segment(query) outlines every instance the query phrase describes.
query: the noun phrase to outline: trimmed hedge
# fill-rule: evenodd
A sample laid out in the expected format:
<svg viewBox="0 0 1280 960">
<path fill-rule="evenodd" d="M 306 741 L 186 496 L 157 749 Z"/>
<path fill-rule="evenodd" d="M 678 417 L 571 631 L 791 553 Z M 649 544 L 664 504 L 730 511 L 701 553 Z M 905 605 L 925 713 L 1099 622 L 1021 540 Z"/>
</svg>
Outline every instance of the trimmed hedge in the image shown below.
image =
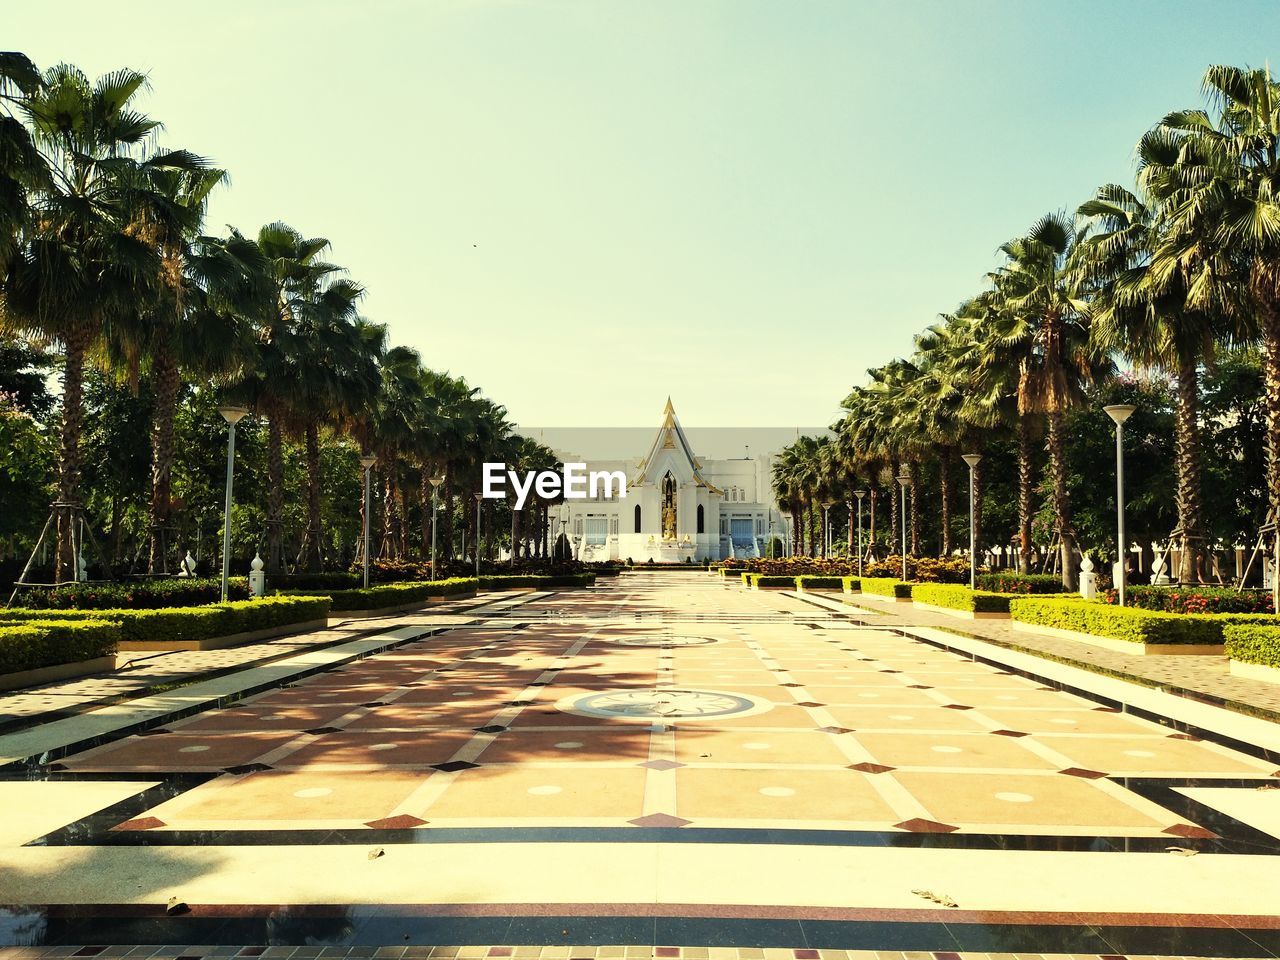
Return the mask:
<svg viewBox="0 0 1280 960">
<path fill-rule="evenodd" d="M 901 581 L 891 577 L 863 577 L 861 581 L 861 588 L 862 592 L 902 599 L 911 599 L 913 595 L 912 590 L 914 584 Z"/>
<path fill-rule="evenodd" d="M 992 573 L 978 573 L 976 583 L 979 590 L 996 593 L 1017 594 L 1054 594 L 1066 592 L 1060 577 L 1049 574 L 1020 574 L 1016 572 L 1008 571 Z"/>
<path fill-rule="evenodd" d="M 784 576 L 756 574 L 749 574 L 750 581 L 749 585 L 755 588 L 795 588 L 797 584 L 797 578 Z"/>
<path fill-rule="evenodd" d="M 382 584 L 359 589 L 301 592 L 305 596 L 324 596 L 331 600 L 330 609 L 348 611 L 371 610 L 403 605 L 438 597 L 448 596 L 475 591 L 478 587 L 478 580 L 474 577 L 460 577 L 434 581 Z"/>
<path fill-rule="evenodd" d="M 274 575 L 269 578 L 269 583 L 277 592 L 292 594 L 302 591 L 320 591 L 328 589 L 348 589 L 361 587 L 363 581 L 361 573 L 349 572 L 325 572 L 323 573 L 302 573 Z"/>
<path fill-rule="evenodd" d="M 914 586 L 912 598 L 914 602 L 963 611 L 991 613 L 1008 613 L 1012 595 L 983 591 L 972 591 L 968 586 L 951 584 L 922 583 Z"/>
<path fill-rule="evenodd" d="M 488 590 L 521 587 L 545 588 L 550 587 L 586 587 L 592 585 L 599 574 L 594 573 L 546 575 L 482 575 L 478 580 L 479 589 Z"/>
<path fill-rule="evenodd" d="M 1224 653 L 1232 660 L 1276 668 L 1280 668 L 1280 626 L 1253 624 L 1232 623 L 1225 625 L 1222 629 L 1225 645 Z"/>
<path fill-rule="evenodd" d="M 1132 607 L 1119 607 L 1083 599 L 1020 597 L 1010 601 L 1010 610 L 1013 620 L 1029 624 L 1073 631 L 1135 643 L 1215 645 L 1224 643 L 1224 628 L 1235 625 L 1280 625 L 1280 617 L 1264 614 L 1178 614 Z"/>
<path fill-rule="evenodd" d="M 135 610 L 52 611 L 11 608 L 0 611 L 0 620 L 15 622 L 77 622 L 105 620 L 118 624 L 122 641 L 200 641 L 239 633 L 268 629 L 289 624 L 321 619 L 327 616 L 329 606 L 328 597 L 294 596 L 276 596 L 268 598 L 196 607 Z"/>
<path fill-rule="evenodd" d="M 839 590 L 843 588 L 843 582 L 846 578 L 840 576 L 820 575 L 801 575 L 794 578 L 795 586 L 800 589 L 826 589 Z"/>
<path fill-rule="evenodd" d="M 211 578 L 173 578 L 119 583 L 74 583 L 49 589 L 29 588 L 21 590 L 15 600 L 20 607 L 32 609 L 87 610 L 120 609 L 149 609 L 196 606 L 221 602 L 221 580 Z M 228 580 L 228 600 L 245 600 L 250 598 L 247 578 L 235 577 Z"/>
<path fill-rule="evenodd" d="M 119 623 L 102 619 L 77 620 L 64 618 L 51 620 L 32 620 L 21 623 L 0 623 L 0 674 L 18 672 L 94 659 L 114 654 L 122 632 Z"/>
<path fill-rule="evenodd" d="M 843 577 L 841 579 L 843 592 L 849 594 L 861 592 L 862 586 L 861 578 L 855 577 Z"/>
</svg>

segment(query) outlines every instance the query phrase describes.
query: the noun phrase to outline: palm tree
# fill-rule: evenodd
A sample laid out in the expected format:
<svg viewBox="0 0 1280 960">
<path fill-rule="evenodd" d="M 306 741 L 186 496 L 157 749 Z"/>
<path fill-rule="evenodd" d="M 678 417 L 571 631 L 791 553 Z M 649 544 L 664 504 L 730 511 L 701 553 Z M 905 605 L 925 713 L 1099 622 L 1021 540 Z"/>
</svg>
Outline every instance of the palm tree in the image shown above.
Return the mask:
<svg viewBox="0 0 1280 960">
<path fill-rule="evenodd" d="M 324 282 L 341 269 L 321 259 L 331 244 L 325 238 L 307 238 L 283 221 L 262 226 L 256 240 L 265 268 L 261 289 L 262 302 L 256 361 L 236 388 L 268 422 L 267 453 L 268 504 L 266 524 L 267 574 L 284 573 L 284 439 L 291 412 L 302 408 L 308 390 L 295 393 L 300 373 L 314 373 L 305 369 L 305 332 L 299 333 Z"/>
<path fill-rule="evenodd" d="M 31 196 L 48 186 L 48 173 L 29 131 L 17 114 L 27 99 L 37 94 L 43 85 L 43 77 L 31 61 L 20 53 L 0 52 L 0 278 L 5 275 L 9 265 L 17 254 L 20 239 L 31 224 Z"/>
<path fill-rule="evenodd" d="M 1079 215 L 1088 219 L 1091 228 L 1079 248 L 1078 264 L 1083 284 L 1091 288 L 1092 333 L 1103 350 L 1125 354 L 1134 363 L 1166 372 L 1175 380 L 1175 410 L 1178 528 L 1175 533 L 1182 543 L 1181 568 L 1177 573 L 1181 582 L 1205 582 L 1205 533 L 1201 479 L 1202 454 L 1198 419 L 1199 399 L 1198 370 L 1200 363 L 1212 360 L 1217 343 L 1229 343 L 1242 332 L 1228 325 L 1226 316 L 1188 308 L 1183 271 L 1158 271 L 1152 268 L 1152 253 L 1160 244 L 1164 228 L 1159 209 L 1119 185 L 1101 186 L 1093 199 L 1080 206 Z M 1165 138 L 1145 138 L 1140 150 L 1147 159 L 1174 160 L 1165 154 Z"/>
<path fill-rule="evenodd" d="M 76 553 L 74 519 L 80 508 L 80 445 L 84 411 L 83 388 L 86 358 L 108 322 L 130 313 L 139 297 L 149 297 L 159 271 L 155 250 L 132 230 L 139 193 L 146 181 L 144 166 L 181 169 L 191 163 L 189 154 L 148 154 L 148 147 L 160 124 L 138 111 L 134 101 L 147 82 L 142 74 L 124 69 L 91 81 L 76 68 L 61 64 L 45 72 L 42 84 L 18 101 L 44 168 L 37 191 L 31 197 L 32 214 L 6 278 L 4 324 L 61 345 L 63 354 L 63 399 L 59 459 L 55 575 L 56 582 L 75 577 Z"/>
<path fill-rule="evenodd" d="M 1176 275 L 1186 290 L 1185 306 L 1190 311 L 1211 316 L 1227 314 L 1262 342 L 1268 444 L 1267 484 L 1272 520 L 1280 513 L 1280 195 L 1280 88 L 1267 68 L 1245 69 L 1221 65 L 1208 68 L 1202 84 L 1214 116 L 1198 108 L 1169 113 L 1145 139 L 1138 185 L 1159 205 L 1163 231 L 1152 253 L 1151 273 L 1163 281 Z"/>
<path fill-rule="evenodd" d="M 1099 358 L 1087 335 L 1087 316 L 1076 288 L 1070 262 L 1076 239 L 1073 223 L 1062 213 L 1044 215 L 1025 235 L 1001 245 L 1007 262 L 992 277 L 1012 316 L 1022 325 L 1032 341 L 1029 363 L 1019 385 L 1020 411 L 1046 417 L 1052 506 L 1059 540 L 1063 585 L 1073 591 L 1078 585 L 1076 561 L 1077 548 L 1068 495 L 1063 423 L 1065 413 L 1081 399 L 1082 386 L 1094 379 Z"/>
</svg>

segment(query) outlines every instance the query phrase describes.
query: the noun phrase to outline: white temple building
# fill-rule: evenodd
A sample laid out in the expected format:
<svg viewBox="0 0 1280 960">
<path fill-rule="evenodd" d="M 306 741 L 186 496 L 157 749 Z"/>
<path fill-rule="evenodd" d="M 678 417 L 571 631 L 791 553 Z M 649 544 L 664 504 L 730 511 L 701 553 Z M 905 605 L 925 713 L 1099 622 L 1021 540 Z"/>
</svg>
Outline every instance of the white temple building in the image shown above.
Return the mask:
<svg viewBox="0 0 1280 960">
<path fill-rule="evenodd" d="M 631 560 L 637 563 L 677 563 L 762 556 L 772 535 L 785 540 L 788 531 L 772 495 L 771 470 L 773 457 L 703 460 L 693 451 L 668 397 L 662 421 L 653 440 L 639 460 L 589 460 L 558 450 L 562 462 L 586 462 L 587 471 L 621 471 L 627 478 L 626 497 L 567 500 L 560 513 L 560 532 L 567 536 L 576 557 L 584 561 Z"/>
</svg>

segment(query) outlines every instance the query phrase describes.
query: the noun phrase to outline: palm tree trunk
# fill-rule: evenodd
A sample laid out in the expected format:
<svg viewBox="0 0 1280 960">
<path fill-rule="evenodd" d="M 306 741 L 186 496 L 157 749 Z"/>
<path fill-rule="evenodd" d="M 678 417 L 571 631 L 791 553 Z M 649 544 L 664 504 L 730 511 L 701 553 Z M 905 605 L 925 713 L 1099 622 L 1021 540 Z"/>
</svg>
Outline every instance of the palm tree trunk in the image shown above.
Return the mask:
<svg viewBox="0 0 1280 960">
<path fill-rule="evenodd" d="M 1182 533 L 1183 545 L 1177 577 L 1180 583 L 1205 582 L 1200 434 L 1198 423 L 1198 385 L 1196 363 L 1181 363 L 1176 378 L 1177 405 L 1175 411 L 1175 428 L 1179 523 Z"/>
<path fill-rule="evenodd" d="M 982 519 L 984 484 L 982 460 L 972 468 L 973 496 L 972 516 L 973 540 L 977 554 L 976 560 L 981 561 L 983 546 L 983 532 Z"/>
<path fill-rule="evenodd" d="M 1078 590 L 1078 581 L 1075 563 L 1075 539 L 1066 484 L 1066 470 L 1063 429 L 1063 414 L 1060 410 L 1048 413 L 1048 445 L 1054 515 L 1060 538 L 1060 550 L 1063 586 L 1070 591 Z M 1124 545 L 1119 545 L 1120 557 L 1124 557 Z"/>
<path fill-rule="evenodd" d="M 268 412 L 268 439 L 267 462 L 268 483 L 267 548 L 268 555 L 265 566 L 268 575 L 284 573 L 283 550 L 283 512 L 284 488 L 283 435 L 276 409 L 272 408 Z"/>
<path fill-rule="evenodd" d="M 902 551 L 902 514 L 899 499 L 902 494 L 902 488 L 896 479 L 900 471 L 900 463 L 896 458 L 891 461 L 890 494 L 890 509 L 891 515 L 890 544 L 888 555 L 893 555 Z"/>
<path fill-rule="evenodd" d="M 401 547 L 398 555 L 408 560 L 408 487 L 403 484 L 397 484 L 396 489 L 399 494 L 399 503 L 401 503 L 401 535 Z"/>
<path fill-rule="evenodd" d="M 1018 505 L 1019 515 L 1017 572 L 1026 575 L 1031 569 L 1031 533 L 1033 502 L 1033 485 L 1031 447 L 1031 423 L 1028 415 L 1024 414 L 1019 417 L 1018 448 L 1018 464 L 1019 486 Z"/>
<path fill-rule="evenodd" d="M 307 526 L 304 539 L 306 568 L 309 572 L 318 573 L 323 569 L 323 557 L 321 503 L 321 467 L 318 425 L 314 420 L 309 420 L 305 428 L 305 453 L 307 476 Z"/>
<path fill-rule="evenodd" d="M 453 466 L 451 462 L 446 461 L 444 472 L 443 496 L 440 507 L 442 512 L 441 519 L 441 537 L 443 552 L 447 559 L 452 559 L 455 555 L 454 545 L 453 492 L 452 478 L 453 474 Z"/>
<path fill-rule="evenodd" d="M 793 536 L 793 553 L 798 554 L 803 554 L 802 504 L 796 503 L 791 506 L 792 512 Z"/>
<path fill-rule="evenodd" d="M 846 503 L 847 511 L 847 557 L 851 559 L 855 558 L 857 549 L 856 536 L 856 522 L 855 513 L 857 509 L 855 501 L 851 500 Z"/>
<path fill-rule="evenodd" d="M 951 509 L 952 497 L 952 481 L 951 477 L 952 451 L 950 447 L 945 446 L 940 449 L 939 469 L 940 473 L 941 505 L 941 553 L 943 557 L 949 557 L 952 552 Z"/>
<path fill-rule="evenodd" d="M 58 501 L 67 504 L 78 504 L 80 476 L 80 443 L 84 416 L 83 383 L 85 358 L 94 333 L 89 324 L 78 324 L 66 335 L 63 380 L 63 400 L 58 487 Z M 58 513 L 54 570 L 55 583 L 75 580 L 77 575 L 75 512 L 69 509 L 60 509 Z"/>
<path fill-rule="evenodd" d="M 920 556 L 919 541 L 919 522 L 920 518 L 919 509 L 920 488 L 919 479 L 919 465 L 917 460 L 913 459 L 908 463 L 908 474 L 911 481 L 909 486 L 910 492 L 909 508 L 910 524 L 910 552 L 913 557 Z"/>
<path fill-rule="evenodd" d="M 174 424 L 180 377 L 178 366 L 170 344 L 162 336 L 153 353 L 154 382 L 156 402 L 153 420 L 152 443 L 152 485 L 149 518 L 150 537 L 148 571 L 152 574 L 166 574 L 169 549 L 168 537 L 171 508 L 171 479 L 174 454 Z"/>
<path fill-rule="evenodd" d="M 1265 295 L 1257 296 L 1262 330 L 1262 354 L 1264 378 L 1264 395 L 1266 412 L 1267 462 L 1268 520 L 1276 520 L 1280 515 L 1280 299 Z M 1280 526 L 1275 539 L 1273 556 L 1280 557 Z M 1274 578 L 1273 595 L 1280 595 L 1280 578 Z"/>
<path fill-rule="evenodd" d="M 877 489 L 873 483 L 870 488 L 869 497 L 868 557 L 873 560 L 879 555 L 876 546 L 876 508 L 878 497 Z"/>
<path fill-rule="evenodd" d="M 423 556 L 429 559 L 431 555 L 431 527 L 435 519 L 432 509 L 431 487 L 429 479 L 430 470 L 424 465 L 420 470 L 419 483 L 419 497 L 422 507 L 420 536 L 421 540 L 421 548 Z"/>
</svg>

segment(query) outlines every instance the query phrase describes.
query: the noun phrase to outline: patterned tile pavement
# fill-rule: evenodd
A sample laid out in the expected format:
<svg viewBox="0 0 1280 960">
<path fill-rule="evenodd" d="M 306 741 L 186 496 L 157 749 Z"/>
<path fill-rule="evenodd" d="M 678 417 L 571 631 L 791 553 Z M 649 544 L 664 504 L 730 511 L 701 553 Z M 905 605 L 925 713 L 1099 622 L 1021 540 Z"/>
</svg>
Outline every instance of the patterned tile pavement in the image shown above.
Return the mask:
<svg viewBox="0 0 1280 960">
<path fill-rule="evenodd" d="M 1280 685 L 1231 675 L 1226 657 L 1210 655 L 1131 655 L 1082 642 L 1014 629 L 1007 620 L 964 620 L 931 611 L 915 609 L 912 604 L 889 604 L 853 597 L 841 597 L 842 601 L 854 607 L 873 611 L 876 623 L 892 627 L 931 626 L 976 637 L 1014 649 L 1149 685 L 1207 696 L 1232 709 L 1280 721 Z"/>
</svg>

